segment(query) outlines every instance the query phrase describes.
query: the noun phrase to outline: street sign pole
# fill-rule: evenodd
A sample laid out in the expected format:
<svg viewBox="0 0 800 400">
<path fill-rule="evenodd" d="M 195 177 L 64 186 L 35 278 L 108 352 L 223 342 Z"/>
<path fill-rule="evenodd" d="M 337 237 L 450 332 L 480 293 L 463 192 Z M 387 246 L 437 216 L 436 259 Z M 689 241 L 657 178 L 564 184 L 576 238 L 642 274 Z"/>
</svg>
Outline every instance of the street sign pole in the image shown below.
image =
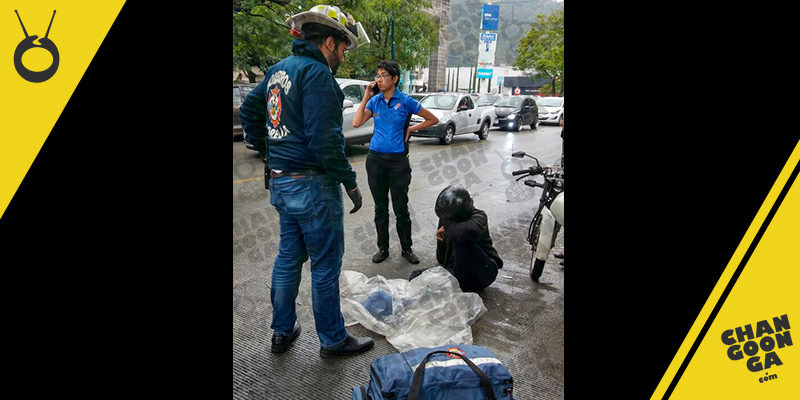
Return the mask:
<svg viewBox="0 0 800 400">
<path fill-rule="evenodd" d="M 391 59 L 394 60 L 395 58 L 395 54 L 394 47 L 395 43 L 394 36 L 394 16 L 392 12 L 391 21 Z"/>
<path fill-rule="evenodd" d="M 495 51 L 497 43 L 498 35 L 497 31 L 499 26 L 499 5 L 485 4 L 481 6 L 481 25 L 479 33 L 479 44 L 476 75 L 478 93 L 480 90 L 481 79 L 487 79 L 487 91 L 491 91 L 491 79 L 493 78 L 495 55 Z"/>
</svg>

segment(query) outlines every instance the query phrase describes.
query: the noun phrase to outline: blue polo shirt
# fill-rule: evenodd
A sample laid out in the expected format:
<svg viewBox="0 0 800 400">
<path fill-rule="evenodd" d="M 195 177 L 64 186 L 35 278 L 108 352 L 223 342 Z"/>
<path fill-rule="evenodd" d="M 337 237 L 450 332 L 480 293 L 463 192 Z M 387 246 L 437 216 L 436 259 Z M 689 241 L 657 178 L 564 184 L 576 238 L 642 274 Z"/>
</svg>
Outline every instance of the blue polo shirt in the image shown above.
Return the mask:
<svg viewBox="0 0 800 400">
<path fill-rule="evenodd" d="M 370 144 L 370 150 L 383 153 L 404 153 L 405 149 L 404 140 L 405 136 L 404 127 L 406 119 L 410 114 L 415 114 L 419 113 L 422 107 L 418 101 L 396 89 L 394 93 L 387 103 L 383 93 L 378 93 L 369 100 L 365 108 L 370 110 L 374 119 L 374 132 Z"/>
</svg>

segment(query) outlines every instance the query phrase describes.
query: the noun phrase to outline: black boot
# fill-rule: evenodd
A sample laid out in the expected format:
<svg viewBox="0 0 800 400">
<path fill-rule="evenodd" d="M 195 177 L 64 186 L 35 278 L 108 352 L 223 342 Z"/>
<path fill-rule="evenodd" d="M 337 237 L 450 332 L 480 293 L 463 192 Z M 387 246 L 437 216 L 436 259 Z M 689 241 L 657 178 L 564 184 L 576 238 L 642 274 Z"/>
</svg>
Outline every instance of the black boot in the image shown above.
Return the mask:
<svg viewBox="0 0 800 400">
<path fill-rule="evenodd" d="M 373 347 L 374 343 L 372 339 L 367 337 L 355 337 L 348 334 L 348 335 L 344 342 L 338 345 L 328 349 L 322 348 L 320 350 L 320 356 L 328 358 L 332 357 L 356 355 L 368 351 Z"/>
<path fill-rule="evenodd" d="M 544 264 L 545 266 L 545 261 L 543 260 L 535 259 L 534 263 L 531 270 L 530 275 L 531 279 L 535 281 L 535 282 L 539 282 L 539 279 L 543 272 Z"/>
<path fill-rule="evenodd" d="M 377 263 L 379 263 L 385 260 L 389 255 L 388 249 L 379 249 L 379 251 L 373 255 L 372 260 L 372 262 Z"/>
<path fill-rule="evenodd" d="M 272 338 L 272 342 L 271 351 L 274 353 L 284 353 L 289 349 L 293 342 L 299 335 L 301 331 L 301 325 L 296 321 L 294 329 L 291 335 L 277 335 L 273 334 Z"/>
<path fill-rule="evenodd" d="M 402 251 L 401 256 L 406 259 L 411 263 L 413 264 L 417 264 L 419 263 L 419 259 L 418 258 L 413 252 L 411 248 Z"/>
</svg>

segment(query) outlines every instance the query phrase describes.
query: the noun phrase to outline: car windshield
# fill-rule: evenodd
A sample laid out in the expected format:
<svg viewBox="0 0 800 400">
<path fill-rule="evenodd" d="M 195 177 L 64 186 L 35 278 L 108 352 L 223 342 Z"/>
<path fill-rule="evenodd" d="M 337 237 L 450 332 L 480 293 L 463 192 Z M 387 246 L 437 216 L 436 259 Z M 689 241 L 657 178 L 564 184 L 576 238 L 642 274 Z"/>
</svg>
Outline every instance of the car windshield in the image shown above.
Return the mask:
<svg viewBox="0 0 800 400">
<path fill-rule="evenodd" d="M 501 98 L 497 100 L 494 104 L 495 107 L 514 107 L 512 108 L 520 107 L 523 101 L 523 99 L 519 97 L 507 97 L 505 98 Z"/>
<path fill-rule="evenodd" d="M 477 99 L 477 105 L 490 105 L 494 103 L 498 98 L 498 96 L 494 95 L 484 95 Z"/>
<path fill-rule="evenodd" d="M 447 110 L 452 109 L 455 104 L 456 100 L 456 96 L 452 95 L 429 95 L 420 100 L 420 104 L 424 107 L 430 109 L 443 109 Z"/>
<path fill-rule="evenodd" d="M 537 100 L 537 104 L 540 106 L 551 107 L 561 107 L 563 103 L 563 98 L 553 97 L 545 97 Z"/>
<path fill-rule="evenodd" d="M 242 95 L 241 91 L 239 87 L 233 87 L 233 102 L 236 103 L 241 103 L 242 101 Z"/>
</svg>

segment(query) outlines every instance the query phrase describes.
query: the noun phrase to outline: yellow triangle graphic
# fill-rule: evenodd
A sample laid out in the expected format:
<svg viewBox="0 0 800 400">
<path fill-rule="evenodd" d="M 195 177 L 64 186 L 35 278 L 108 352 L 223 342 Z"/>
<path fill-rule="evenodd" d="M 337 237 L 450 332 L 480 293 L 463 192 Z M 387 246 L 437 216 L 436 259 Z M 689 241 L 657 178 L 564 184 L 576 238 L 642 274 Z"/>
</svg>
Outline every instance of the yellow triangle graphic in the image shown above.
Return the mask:
<svg viewBox="0 0 800 400">
<path fill-rule="evenodd" d="M 67 2 L 53 1 L 4 3 L 0 10 L 0 97 L 0 216 L 1 218 L 22 181 L 123 6 L 125 0 Z M 15 53 L 21 42 L 26 39 L 26 35 L 39 37 L 33 42 L 37 46 L 22 52 L 21 62 L 25 69 L 32 71 L 44 71 L 55 62 L 54 54 L 44 48 L 46 36 L 57 49 L 58 65 L 54 74 L 44 82 L 36 83 L 26 80 L 18 73 L 14 63 Z M 70 134 L 80 135 L 79 130 Z M 96 99 L 103 102 L 109 99 Z"/>
<path fill-rule="evenodd" d="M 800 342 L 800 306 L 800 175 L 800 143 L 795 148 L 703 308 L 651 398 L 656 399 L 713 399 L 795 398 L 800 392 Z M 707 330 L 692 354 L 693 346 L 707 324 Z M 711 316 L 714 322 L 706 324 Z M 679 380 L 673 381 L 679 373 Z M 791 326 L 798 327 L 792 332 Z M 722 297 L 723 303 L 717 306 Z"/>
</svg>

